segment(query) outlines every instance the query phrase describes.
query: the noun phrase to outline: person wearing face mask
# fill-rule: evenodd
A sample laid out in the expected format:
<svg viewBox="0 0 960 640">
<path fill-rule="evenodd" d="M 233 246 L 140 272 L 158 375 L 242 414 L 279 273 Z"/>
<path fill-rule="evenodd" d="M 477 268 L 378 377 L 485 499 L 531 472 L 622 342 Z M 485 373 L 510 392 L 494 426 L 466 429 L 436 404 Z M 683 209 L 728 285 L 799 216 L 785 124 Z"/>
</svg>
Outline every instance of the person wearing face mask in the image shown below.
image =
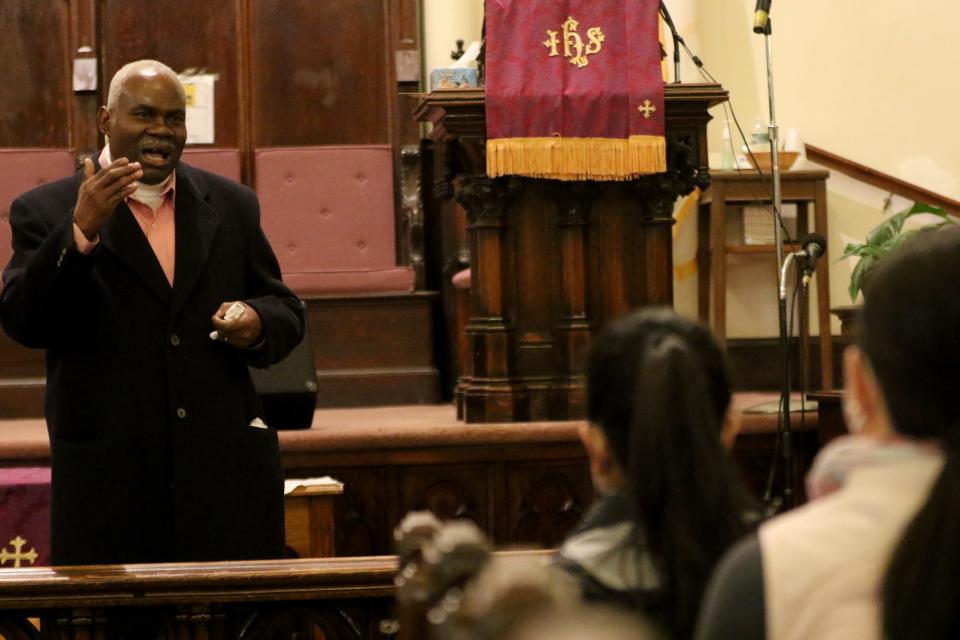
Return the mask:
<svg viewBox="0 0 960 640">
<path fill-rule="evenodd" d="M 187 136 L 185 94 L 176 74 L 160 61 L 140 60 L 121 67 L 110 83 L 107 104 L 97 111 L 98 126 L 109 143 L 74 176 L 36 188 L 17 198 L 10 209 L 14 254 L 4 271 L 0 315 L 5 332 L 25 346 L 47 350 L 47 380 L 45 407 L 52 457 L 51 551 L 53 564 L 83 564 L 219 560 L 279 557 L 283 554 L 284 531 L 281 470 L 276 432 L 263 423 L 263 411 L 246 367 L 276 364 L 303 338 L 303 305 L 281 280 L 278 263 L 260 227 L 258 199 L 250 189 L 179 161 Z"/>
<path fill-rule="evenodd" d="M 844 400 L 847 425 L 854 434 L 831 442 L 818 455 L 807 481 L 816 500 L 762 524 L 757 535 L 735 546 L 717 568 L 700 615 L 697 639 L 880 639 L 893 640 L 951 638 L 960 637 L 960 610 L 956 606 L 955 584 L 960 573 L 960 509 L 956 506 L 960 485 L 960 405 L 956 401 L 957 370 L 960 363 L 960 299 L 950 285 L 960 274 L 960 227 L 948 224 L 944 228 L 919 233 L 879 264 L 868 281 L 854 345 L 847 349 L 844 360 Z"/>
</svg>

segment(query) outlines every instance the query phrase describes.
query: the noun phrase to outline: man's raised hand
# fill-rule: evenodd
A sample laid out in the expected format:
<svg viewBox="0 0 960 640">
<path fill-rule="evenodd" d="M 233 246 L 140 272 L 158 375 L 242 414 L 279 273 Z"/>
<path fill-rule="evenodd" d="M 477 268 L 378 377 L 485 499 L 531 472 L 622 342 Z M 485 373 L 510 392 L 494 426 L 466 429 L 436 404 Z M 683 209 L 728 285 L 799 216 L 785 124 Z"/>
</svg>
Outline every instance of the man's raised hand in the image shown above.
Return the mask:
<svg viewBox="0 0 960 640">
<path fill-rule="evenodd" d="M 97 238 L 98 232 L 107 222 L 118 204 L 136 191 L 137 182 L 144 175 L 139 163 L 132 163 L 126 158 L 121 158 L 95 173 L 93 161 L 88 157 L 84 162 L 84 179 L 79 191 L 74 212 L 74 221 L 88 240 L 93 241 Z"/>
</svg>

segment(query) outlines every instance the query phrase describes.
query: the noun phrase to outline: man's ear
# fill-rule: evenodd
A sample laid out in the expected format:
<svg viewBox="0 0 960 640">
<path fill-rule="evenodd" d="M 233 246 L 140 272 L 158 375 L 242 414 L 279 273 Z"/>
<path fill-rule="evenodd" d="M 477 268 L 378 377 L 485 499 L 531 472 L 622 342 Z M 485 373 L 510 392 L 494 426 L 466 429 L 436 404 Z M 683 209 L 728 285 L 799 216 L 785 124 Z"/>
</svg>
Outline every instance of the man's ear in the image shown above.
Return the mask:
<svg viewBox="0 0 960 640">
<path fill-rule="evenodd" d="M 846 416 L 847 422 L 859 424 L 847 424 L 851 431 L 863 430 L 878 436 L 888 435 L 892 428 L 883 393 L 868 360 L 860 349 L 854 346 L 848 346 L 844 352 L 844 382 Z"/>
<path fill-rule="evenodd" d="M 104 106 L 100 106 L 97 113 L 97 121 L 100 132 L 106 135 L 110 135 L 111 117 L 109 110 Z"/>
</svg>

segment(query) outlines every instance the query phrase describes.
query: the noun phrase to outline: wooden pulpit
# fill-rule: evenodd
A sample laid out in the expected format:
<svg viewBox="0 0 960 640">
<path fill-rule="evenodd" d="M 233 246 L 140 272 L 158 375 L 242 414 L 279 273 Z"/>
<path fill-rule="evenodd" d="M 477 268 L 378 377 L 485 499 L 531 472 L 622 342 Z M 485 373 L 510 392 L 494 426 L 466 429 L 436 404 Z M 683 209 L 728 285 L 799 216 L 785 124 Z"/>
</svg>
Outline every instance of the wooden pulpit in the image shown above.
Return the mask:
<svg viewBox="0 0 960 640">
<path fill-rule="evenodd" d="M 470 350 L 457 386 L 458 415 L 467 422 L 514 422 L 575 419 L 584 416 L 584 385 L 580 372 L 582 355 L 591 335 L 610 319 L 643 305 L 671 305 L 673 300 L 672 217 L 675 199 L 709 184 L 706 131 L 709 108 L 726 100 L 728 92 L 716 84 L 683 84 L 665 86 L 668 172 L 626 182 L 567 182 L 514 177 L 489 179 L 485 170 L 486 127 L 483 89 L 437 90 L 423 97 L 416 117 L 433 124 L 432 138 L 441 146 L 439 175 L 453 187 L 447 190 L 466 210 L 469 228 L 471 271 L 471 308 L 466 330 Z"/>
</svg>

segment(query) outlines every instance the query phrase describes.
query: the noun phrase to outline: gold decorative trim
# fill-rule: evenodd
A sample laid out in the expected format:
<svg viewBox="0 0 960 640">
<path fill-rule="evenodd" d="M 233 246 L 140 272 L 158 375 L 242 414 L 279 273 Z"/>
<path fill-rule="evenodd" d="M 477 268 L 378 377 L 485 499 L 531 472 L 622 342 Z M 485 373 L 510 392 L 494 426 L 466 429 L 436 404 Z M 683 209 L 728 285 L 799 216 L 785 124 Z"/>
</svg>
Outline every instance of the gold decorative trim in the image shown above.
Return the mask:
<svg viewBox="0 0 960 640">
<path fill-rule="evenodd" d="M 543 137 L 533 138 L 508 138 L 487 140 L 487 172 L 490 177 L 513 175 L 570 181 L 587 180 L 610 181 L 623 181 L 666 171 L 666 141 L 662 136 L 638 135 L 627 139 Z"/>
</svg>

